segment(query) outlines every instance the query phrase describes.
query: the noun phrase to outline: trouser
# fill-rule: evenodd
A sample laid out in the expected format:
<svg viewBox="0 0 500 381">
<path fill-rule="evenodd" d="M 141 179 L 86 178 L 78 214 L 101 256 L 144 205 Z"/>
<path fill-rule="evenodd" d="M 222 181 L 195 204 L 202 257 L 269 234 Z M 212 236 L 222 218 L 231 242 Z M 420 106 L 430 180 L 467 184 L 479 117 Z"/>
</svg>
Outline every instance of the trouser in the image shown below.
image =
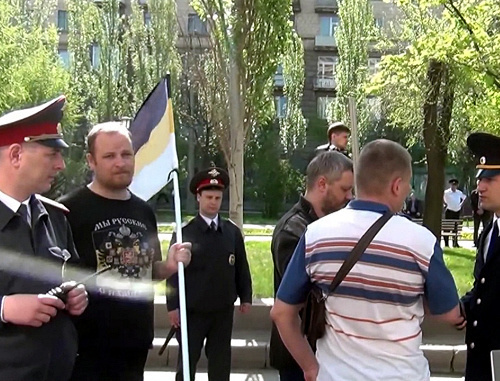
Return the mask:
<svg viewBox="0 0 500 381">
<path fill-rule="evenodd" d="M 448 208 L 445 212 L 445 219 L 459 219 L 460 217 L 460 211 L 456 211 L 448 210 Z M 456 234 L 453 237 L 453 244 L 456 248 L 458 245 L 458 234 L 455 233 L 457 233 L 456 228 L 452 231 Z M 445 235 L 446 236 L 443 236 L 445 246 L 449 246 L 449 236 Z"/>
<path fill-rule="evenodd" d="M 187 316 L 190 375 L 190 379 L 193 381 L 195 377 L 196 367 L 200 357 L 204 341 L 206 338 L 205 351 L 208 361 L 208 377 L 209 381 L 229 381 L 230 377 L 231 361 L 231 340 L 233 323 L 234 305 L 223 310 L 214 312 L 196 312 L 188 311 Z M 176 381 L 183 381 L 182 362 L 182 352 L 181 333 L 178 329 L 176 336 L 179 343 L 179 351 L 176 377 Z"/>
<path fill-rule="evenodd" d="M 479 229 L 480 224 L 482 223 L 483 227 L 483 231 L 489 223 L 492 217 L 491 213 L 487 211 L 484 211 L 482 215 L 479 215 L 475 213 L 473 215 L 474 224 L 473 239 L 474 244 L 476 247 L 478 243 Z"/>
<path fill-rule="evenodd" d="M 302 370 L 299 366 L 295 366 L 289 368 L 285 370 L 280 370 L 279 373 L 280 381 L 304 381 L 304 374 Z"/>
<path fill-rule="evenodd" d="M 70 381 L 144 381 L 144 369 L 148 353 L 148 348 L 113 349 L 105 350 L 96 348 L 95 350 L 88 349 L 80 350 L 75 362 L 72 376 Z"/>
</svg>

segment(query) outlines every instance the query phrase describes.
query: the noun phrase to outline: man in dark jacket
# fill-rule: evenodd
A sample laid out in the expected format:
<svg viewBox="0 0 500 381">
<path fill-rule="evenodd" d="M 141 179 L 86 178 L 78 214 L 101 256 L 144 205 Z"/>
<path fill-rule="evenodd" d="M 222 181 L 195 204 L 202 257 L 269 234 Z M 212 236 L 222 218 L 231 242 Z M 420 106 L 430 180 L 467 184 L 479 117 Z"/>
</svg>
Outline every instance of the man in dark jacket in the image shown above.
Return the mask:
<svg viewBox="0 0 500 381">
<path fill-rule="evenodd" d="M 466 341 L 467 346 L 466 381 L 491 381 L 490 351 L 500 349 L 500 305 L 499 301 L 500 289 L 500 242 L 499 235 L 500 195 L 500 137 L 483 133 L 474 133 L 469 136 L 467 143 L 472 152 L 480 158 L 477 173 L 478 182 L 477 189 L 482 207 L 494 213 L 493 221 L 485 228 L 479 238 L 474 270 L 474 286 L 462 299 L 467 320 Z"/>
<path fill-rule="evenodd" d="M 483 231 L 485 229 L 491 220 L 492 216 L 491 212 L 484 209 L 483 208 L 480 202 L 478 189 L 476 189 L 471 192 L 470 201 L 473 213 L 474 229 L 473 234 L 473 238 L 474 246 L 478 247 L 477 246 L 478 242 L 479 228 L 482 222 Z"/>
<path fill-rule="evenodd" d="M 199 213 L 182 229 L 183 239 L 192 243 L 192 257 L 190 265 L 185 271 L 185 278 L 188 344 L 190 371 L 191 380 L 194 380 L 196 368 L 206 338 L 205 350 L 208 360 L 208 381 L 229 381 L 231 365 L 231 342 L 234 308 L 234 303 L 239 296 L 240 302 L 239 311 L 246 314 L 250 309 L 252 300 L 252 283 L 242 233 L 234 223 L 221 217 L 219 213 L 224 190 L 229 184 L 229 177 L 226 171 L 217 167 L 211 167 L 197 173 L 190 182 L 190 191 L 196 195 L 199 206 Z M 178 278 L 175 274 L 167 282 L 173 288 L 167 299 L 167 307 L 171 325 L 178 328 L 180 323 L 179 312 Z M 183 381 L 181 350 L 179 351 L 176 381 Z M 177 338 L 180 344 L 180 330 L 177 331 Z M 177 241 L 175 234 L 171 242 Z"/>
<path fill-rule="evenodd" d="M 321 217 L 342 208 L 352 197 L 353 179 L 353 166 L 351 160 L 338 152 L 328 151 L 320 154 L 313 159 L 307 167 L 306 192 L 300 199 L 278 222 L 274 230 L 271 246 L 274 266 L 274 289 L 276 294 L 288 264 L 298 242 L 305 230 L 307 225 Z M 279 332 L 273 323 L 270 345 L 270 362 L 273 367 L 279 370 L 281 381 L 288 381 L 303 380 L 303 372 L 288 351 L 281 340 Z"/>
<path fill-rule="evenodd" d="M 422 218 L 422 201 L 416 197 L 415 193 L 412 191 L 409 198 L 405 201 L 405 208 L 404 210 L 405 214 L 406 214 L 412 218 Z"/>
<path fill-rule="evenodd" d="M 48 192 L 55 177 L 65 167 L 61 150 L 67 146 L 58 129 L 65 97 L 61 96 L 39 106 L 12 112 L 0 117 L 0 318 L 0 380 L 19 381 L 66 381 L 69 377 L 77 354 L 77 336 L 70 315 L 80 315 L 87 307 L 87 297 L 84 285 L 79 285 L 61 299 L 46 293 L 63 282 L 65 263 L 78 260 L 70 228 L 65 216 L 67 209 L 62 205 L 37 194 Z"/>
<path fill-rule="evenodd" d="M 335 122 L 330 124 L 327 130 L 328 143 L 318 146 L 315 150 L 315 155 L 325 151 L 337 151 L 342 153 L 347 156 L 347 152 L 346 150 L 348 143 L 349 138 L 350 130 L 344 123 L 340 122 Z"/>
</svg>

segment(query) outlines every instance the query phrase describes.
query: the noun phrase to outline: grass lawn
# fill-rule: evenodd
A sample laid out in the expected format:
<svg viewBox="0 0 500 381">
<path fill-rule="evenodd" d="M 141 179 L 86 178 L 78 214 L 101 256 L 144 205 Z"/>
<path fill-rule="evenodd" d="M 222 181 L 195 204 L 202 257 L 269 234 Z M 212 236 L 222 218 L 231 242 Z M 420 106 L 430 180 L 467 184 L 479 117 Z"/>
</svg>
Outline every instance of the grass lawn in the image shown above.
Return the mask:
<svg viewBox="0 0 500 381">
<path fill-rule="evenodd" d="M 260 212 L 244 212 L 244 223 L 247 224 L 275 225 L 279 218 L 264 218 Z M 169 210 L 160 209 L 156 211 L 157 221 L 163 223 L 170 223 L 175 221 L 175 217 L 174 212 Z M 188 214 L 183 211 L 182 216 L 183 221 L 187 222 L 195 215 L 191 214 Z M 228 211 L 221 211 L 221 217 L 228 218 Z"/>
<path fill-rule="evenodd" d="M 273 266 L 270 249 L 270 241 L 266 242 L 250 241 L 246 243 L 247 255 L 252 276 L 254 297 L 273 297 Z M 475 256 L 475 251 L 461 248 L 446 248 L 444 254 L 445 262 L 452 273 L 459 291 L 460 297 L 472 287 L 473 279 L 472 275 Z M 165 290 L 165 282 L 161 282 L 157 287 L 157 294 L 164 294 Z M 163 254 L 167 254 L 168 245 L 168 241 L 162 241 Z"/>
<path fill-rule="evenodd" d="M 473 284 L 473 272 L 475 257 L 475 251 L 473 250 L 461 248 L 444 248 L 444 258 L 447 266 L 453 275 L 460 296 L 471 289 Z"/>
</svg>

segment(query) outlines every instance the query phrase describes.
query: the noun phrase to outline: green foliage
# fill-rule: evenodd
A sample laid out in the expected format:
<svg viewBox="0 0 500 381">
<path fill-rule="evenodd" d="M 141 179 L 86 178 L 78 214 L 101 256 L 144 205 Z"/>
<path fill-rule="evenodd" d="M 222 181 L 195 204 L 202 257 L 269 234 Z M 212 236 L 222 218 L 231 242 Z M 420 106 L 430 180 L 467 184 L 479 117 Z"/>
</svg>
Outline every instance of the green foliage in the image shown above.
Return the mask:
<svg viewBox="0 0 500 381">
<path fill-rule="evenodd" d="M 0 94 L 0 112 L 35 104 L 40 103 L 68 91 L 69 83 L 69 77 L 62 67 L 58 64 L 57 46 L 58 46 L 57 32 L 54 27 L 43 28 L 41 24 L 37 25 L 31 22 L 26 10 L 21 2 L 8 2 L 2 1 L 0 5 L 0 86 L 2 90 Z M 36 12 L 40 5 L 40 1 L 34 2 L 35 8 L 30 14 L 37 20 L 47 13 L 45 8 L 40 10 L 40 14 Z"/>
<path fill-rule="evenodd" d="M 400 49 L 401 43 L 397 42 L 391 48 L 400 50 L 399 54 L 385 55 L 380 66 L 381 70 L 374 79 L 368 91 L 381 96 L 386 114 L 392 124 L 405 128 L 408 132 L 408 144 L 413 145 L 421 139 L 421 128 L 423 124 L 422 107 L 427 90 L 426 68 L 429 60 L 434 59 L 446 62 L 451 69 L 455 84 L 455 99 L 451 124 L 451 138 L 449 148 L 451 162 L 456 163 L 461 160 L 465 134 L 473 130 L 500 132 L 496 121 L 500 115 L 500 65 L 498 59 L 500 55 L 499 34 L 495 32 L 495 22 L 500 16 L 500 9 L 496 0 L 464 1 L 457 3 L 450 0 L 413 2 L 408 0 L 402 0 L 397 3 L 404 15 L 401 21 L 401 41 L 409 41 L 409 45 L 405 50 Z"/>
<path fill-rule="evenodd" d="M 261 129 L 261 133 L 254 141 L 260 143 L 255 151 L 255 156 L 249 161 L 251 165 L 247 165 L 253 175 L 251 183 L 246 186 L 255 200 L 263 203 L 263 217 L 268 218 L 277 218 L 283 210 L 285 202 L 292 196 L 295 200 L 303 187 L 303 176 L 296 170 L 291 167 L 289 160 L 281 156 L 281 148 L 275 143 L 278 141 L 279 129 L 276 124 L 270 124 Z"/>
<path fill-rule="evenodd" d="M 330 112 L 330 119 L 342 121 L 348 124 L 350 120 L 347 110 L 347 98 L 352 97 L 356 100 L 358 125 L 361 133 L 366 131 L 370 120 L 364 88 L 368 79 L 368 52 L 370 41 L 374 40 L 375 34 L 374 18 L 372 7 L 368 0 L 342 0 L 339 4 L 339 25 L 335 32 L 335 36 L 339 53 L 339 61 L 336 71 L 336 85 L 337 95 L 336 100 L 332 104 L 333 108 Z"/>
</svg>

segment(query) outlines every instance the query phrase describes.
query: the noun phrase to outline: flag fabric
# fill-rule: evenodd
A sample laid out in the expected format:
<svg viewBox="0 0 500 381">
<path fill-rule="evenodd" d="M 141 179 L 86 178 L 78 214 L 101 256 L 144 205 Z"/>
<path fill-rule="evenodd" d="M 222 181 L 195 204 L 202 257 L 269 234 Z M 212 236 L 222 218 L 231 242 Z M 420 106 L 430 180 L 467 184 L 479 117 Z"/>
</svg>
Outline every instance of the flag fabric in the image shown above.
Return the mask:
<svg viewBox="0 0 500 381">
<path fill-rule="evenodd" d="M 168 75 L 162 79 L 147 97 L 131 123 L 129 128 L 135 153 L 135 175 L 129 189 L 139 197 L 147 201 L 167 184 L 169 180 L 169 175 L 172 170 L 178 168 L 178 161 L 176 148 L 172 101 L 170 97 L 170 79 Z"/>
</svg>

